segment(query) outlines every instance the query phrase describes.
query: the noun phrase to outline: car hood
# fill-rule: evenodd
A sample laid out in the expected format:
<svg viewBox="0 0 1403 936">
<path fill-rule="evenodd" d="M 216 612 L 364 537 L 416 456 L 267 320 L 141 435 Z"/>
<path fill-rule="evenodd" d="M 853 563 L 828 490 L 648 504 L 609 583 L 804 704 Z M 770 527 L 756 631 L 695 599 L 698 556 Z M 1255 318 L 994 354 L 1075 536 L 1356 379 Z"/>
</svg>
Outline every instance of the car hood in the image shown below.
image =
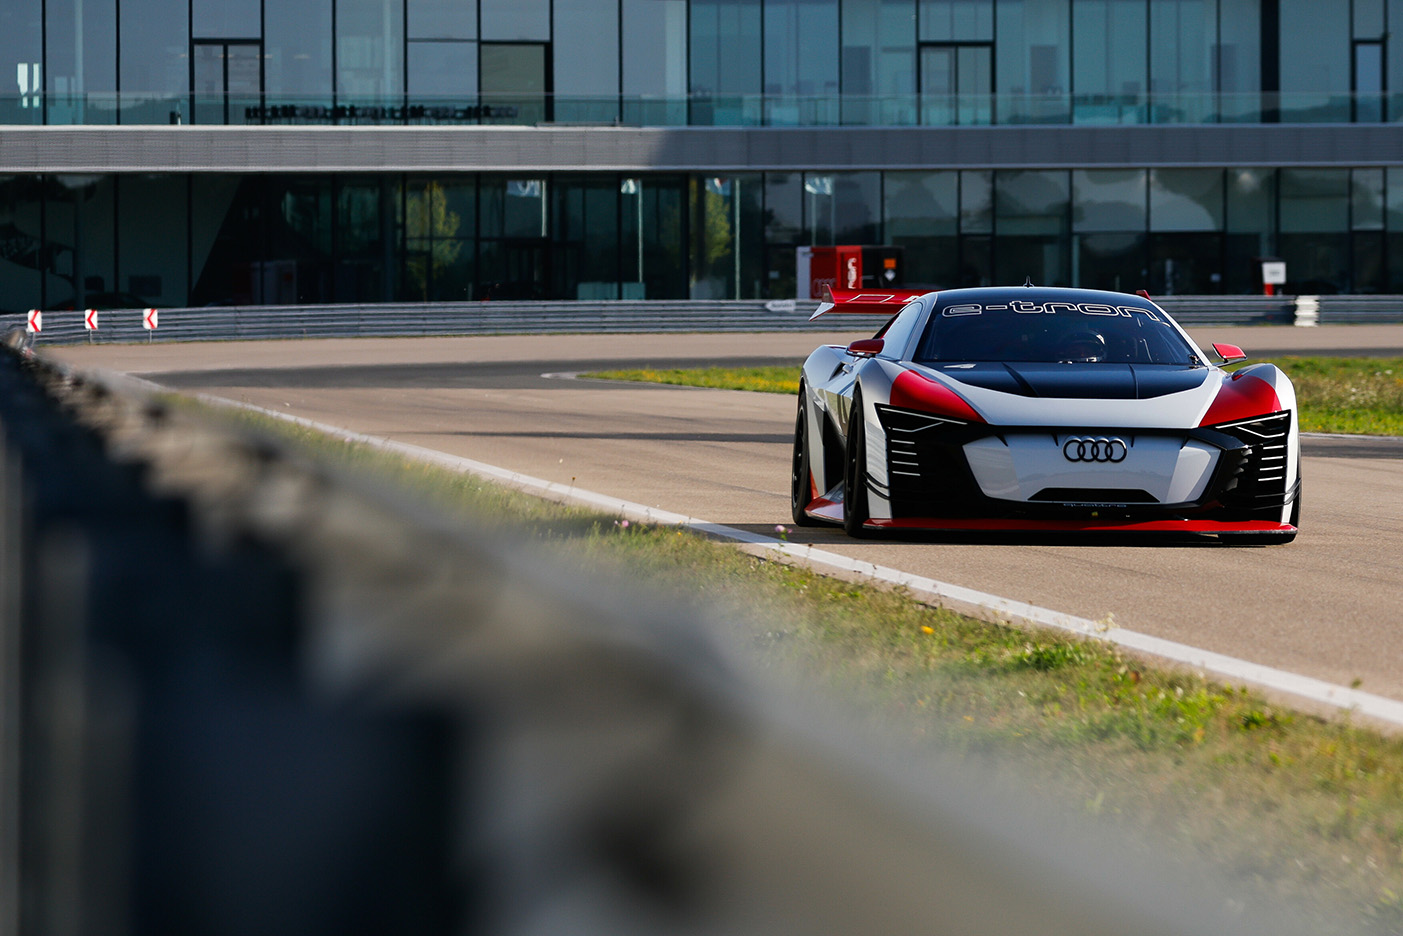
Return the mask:
<svg viewBox="0 0 1403 936">
<path fill-rule="evenodd" d="M 1079 364 L 1032 362 L 1010 363 L 982 362 L 973 364 L 927 365 L 930 369 L 958 384 L 1032 398 L 1145 400 L 1194 389 L 1202 385 L 1209 375 L 1209 370 L 1203 367 L 1091 363 Z"/>
</svg>

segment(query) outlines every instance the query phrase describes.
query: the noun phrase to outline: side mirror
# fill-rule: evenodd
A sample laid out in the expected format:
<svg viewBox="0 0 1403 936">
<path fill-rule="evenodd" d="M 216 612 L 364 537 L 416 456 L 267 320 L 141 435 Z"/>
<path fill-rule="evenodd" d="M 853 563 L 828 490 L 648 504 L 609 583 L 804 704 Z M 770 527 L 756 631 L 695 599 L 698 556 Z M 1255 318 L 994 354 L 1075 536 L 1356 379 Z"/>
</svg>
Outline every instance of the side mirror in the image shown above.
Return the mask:
<svg viewBox="0 0 1403 936">
<path fill-rule="evenodd" d="M 1239 347 L 1234 345 L 1223 343 L 1214 343 L 1212 346 L 1215 352 L 1223 359 L 1224 363 L 1233 363 L 1248 359 L 1246 353 Z"/>
<path fill-rule="evenodd" d="M 874 357 L 884 349 L 884 339 L 876 338 L 853 341 L 847 348 L 847 354 L 857 357 Z"/>
</svg>

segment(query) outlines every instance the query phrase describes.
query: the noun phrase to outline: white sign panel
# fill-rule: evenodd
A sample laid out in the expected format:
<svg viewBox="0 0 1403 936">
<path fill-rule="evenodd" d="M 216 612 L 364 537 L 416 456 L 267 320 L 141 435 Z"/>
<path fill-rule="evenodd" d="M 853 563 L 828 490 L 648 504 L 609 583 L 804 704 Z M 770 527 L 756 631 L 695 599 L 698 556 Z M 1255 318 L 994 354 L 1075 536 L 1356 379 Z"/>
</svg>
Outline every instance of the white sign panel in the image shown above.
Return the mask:
<svg viewBox="0 0 1403 936">
<path fill-rule="evenodd" d="M 30 333 L 38 333 L 42 331 L 42 312 L 39 310 L 29 310 L 27 319 L 26 330 Z"/>
<path fill-rule="evenodd" d="M 1286 265 L 1285 261 L 1262 261 L 1262 276 L 1264 285 L 1284 285 L 1287 280 Z"/>
<path fill-rule="evenodd" d="M 158 311 L 155 309 L 148 309 L 144 312 L 142 324 L 144 329 L 149 330 L 155 330 L 158 326 Z"/>
<path fill-rule="evenodd" d="M 85 311 L 84 325 L 86 330 L 93 331 L 98 330 L 98 312 L 94 309 L 89 309 Z"/>
</svg>

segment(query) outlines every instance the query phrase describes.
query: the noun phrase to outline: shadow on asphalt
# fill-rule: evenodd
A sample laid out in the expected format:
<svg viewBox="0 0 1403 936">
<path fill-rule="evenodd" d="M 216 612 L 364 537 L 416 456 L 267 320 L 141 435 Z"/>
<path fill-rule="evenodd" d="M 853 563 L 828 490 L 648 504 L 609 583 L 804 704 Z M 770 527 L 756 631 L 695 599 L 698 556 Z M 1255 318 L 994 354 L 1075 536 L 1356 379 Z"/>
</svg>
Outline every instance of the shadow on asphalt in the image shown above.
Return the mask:
<svg viewBox="0 0 1403 936">
<path fill-rule="evenodd" d="M 849 537 L 836 527 L 796 527 L 790 522 L 769 525 L 735 523 L 726 525 L 736 529 L 797 544 L 825 548 L 835 546 L 898 543 L 963 546 L 1032 546 L 1114 548 L 1128 547 L 1251 548 L 1253 544 L 1225 544 L 1214 535 L 1171 533 L 1148 534 L 1144 533 L 1097 532 L 1088 533 L 895 531 L 878 533 L 859 539 Z M 785 533 L 780 533 L 775 526 L 783 526 Z"/>
</svg>

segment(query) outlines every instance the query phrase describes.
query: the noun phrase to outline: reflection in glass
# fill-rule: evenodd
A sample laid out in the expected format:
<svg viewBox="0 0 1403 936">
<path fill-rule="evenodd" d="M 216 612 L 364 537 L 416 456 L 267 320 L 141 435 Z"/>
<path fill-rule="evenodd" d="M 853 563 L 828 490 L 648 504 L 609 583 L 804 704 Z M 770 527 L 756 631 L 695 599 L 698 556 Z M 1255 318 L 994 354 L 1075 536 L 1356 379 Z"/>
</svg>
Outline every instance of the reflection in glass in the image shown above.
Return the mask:
<svg viewBox="0 0 1403 936">
<path fill-rule="evenodd" d="M 554 43 L 553 48 L 554 86 L 556 93 L 553 120 L 567 122 L 588 122 L 611 123 L 619 117 L 619 30 L 618 26 L 619 0 L 572 0 L 572 2 L 554 4 L 555 34 L 570 37 L 569 41 Z"/>
<path fill-rule="evenodd" d="M 1061 170 L 1043 170 L 1027 171 L 1000 171 L 996 176 L 995 200 L 998 234 L 1061 234 L 1067 230 L 1070 201 L 1069 174 Z"/>
<path fill-rule="evenodd" d="M 499 116 L 484 115 L 483 123 L 533 124 L 551 119 L 549 107 L 546 45 L 538 43 L 482 43 L 479 48 L 481 102 L 484 108 L 493 108 Z"/>
<path fill-rule="evenodd" d="M 445 177 L 441 178 L 410 178 L 405 185 L 404 206 L 405 253 L 401 297 L 423 301 L 462 300 L 474 298 L 474 253 L 476 230 L 476 186 L 472 177 Z"/>
<path fill-rule="evenodd" d="M 991 234 L 994 229 L 993 188 L 994 172 L 987 170 L 965 170 L 960 173 L 960 229 L 962 234 Z"/>
<path fill-rule="evenodd" d="M 995 174 L 996 228 L 999 236 L 995 252 L 995 281 L 1020 285 L 1029 276 L 1036 285 L 1071 285 L 1069 254 L 1070 179 L 1067 171 L 1002 171 Z"/>
<path fill-rule="evenodd" d="M 481 20 L 480 40 L 489 41 L 551 41 L 550 5 L 551 0 L 478 0 Z"/>
<path fill-rule="evenodd" d="M 460 40 L 477 38 L 477 4 L 460 0 L 406 0 L 407 34 L 409 39 L 443 39 Z"/>
<path fill-rule="evenodd" d="M 881 172 L 845 172 L 804 175 L 805 211 L 809 226 L 811 244 L 823 246 L 841 244 L 880 244 L 881 212 Z"/>
<path fill-rule="evenodd" d="M 1385 0 L 1353 0 L 1351 5 L 1353 10 L 1353 34 L 1356 39 L 1375 38 L 1382 37 L 1385 32 Z"/>
<path fill-rule="evenodd" d="M 450 41 L 409 41 L 406 46 L 407 61 L 408 97 L 411 104 L 424 104 L 430 106 L 446 104 L 476 104 L 478 72 L 478 45 L 474 42 Z"/>
<path fill-rule="evenodd" d="M 260 46 L 255 43 L 211 42 L 194 42 L 192 119 L 195 124 L 241 124 L 257 121 L 256 111 L 251 111 L 261 103 Z"/>
<path fill-rule="evenodd" d="M 1229 3 L 1220 3 L 1219 16 L 1219 45 L 1217 51 L 1217 82 L 1220 120 L 1226 122 L 1256 122 L 1261 120 L 1263 105 L 1261 98 L 1261 35 L 1260 8 L 1258 3 Z"/>
<path fill-rule="evenodd" d="M 119 11 L 122 48 L 120 57 L 121 123 L 167 123 L 188 121 L 189 115 L 185 99 L 190 90 L 188 15 L 187 0 L 122 0 Z"/>
<path fill-rule="evenodd" d="M 767 0 L 764 6 L 764 55 L 766 107 L 765 122 L 770 125 L 801 125 L 838 123 L 839 58 L 838 0 Z"/>
<path fill-rule="evenodd" d="M 765 183 L 766 241 L 770 243 L 805 243 L 806 231 L 803 221 L 804 189 L 803 176 L 797 173 L 765 173 Z"/>
<path fill-rule="evenodd" d="M 1355 93 L 1353 119 L 1358 122 L 1378 122 L 1383 119 L 1384 107 L 1383 43 L 1378 41 L 1354 43 L 1354 79 L 1353 88 Z"/>
<path fill-rule="evenodd" d="M 45 20 L 47 27 L 46 87 L 48 91 L 48 123 L 53 124 L 109 124 L 117 121 L 115 94 L 117 84 L 116 9 L 114 0 L 47 0 Z"/>
<path fill-rule="evenodd" d="M 761 89 L 761 0 L 691 0 L 689 57 L 690 69 L 689 89 L 693 97 L 691 123 L 705 125 L 739 125 L 760 123 L 759 96 Z"/>
<path fill-rule="evenodd" d="M 1390 231 L 1403 233 L 1403 168 L 1391 167 L 1385 170 L 1386 192 L 1386 226 Z"/>
<path fill-rule="evenodd" d="M 999 93 L 997 123 L 1061 123 L 1070 120 L 1069 76 L 1070 60 L 1070 7 L 1063 3 L 1043 3 L 1036 0 L 1000 0 L 996 7 L 997 39 L 996 83 Z"/>
<path fill-rule="evenodd" d="M 1150 5 L 1150 77 L 1153 96 L 1151 122 L 1200 123 L 1215 119 L 1214 53 L 1218 46 L 1217 30 L 1218 4 L 1213 0 L 1158 0 Z"/>
<path fill-rule="evenodd" d="M 625 100 L 623 119 L 626 123 L 656 126 L 683 125 L 687 124 L 687 0 L 622 0 L 622 89 Z"/>
<path fill-rule="evenodd" d="M 842 123 L 891 126 L 917 123 L 917 64 L 914 34 L 915 0 L 842 0 L 842 24 L 841 77 L 843 96 Z"/>
<path fill-rule="evenodd" d="M 1280 0 L 1280 20 L 1282 24 L 1280 43 L 1281 122 L 1347 122 L 1350 118 L 1351 69 L 1347 51 L 1350 46 L 1350 20 L 1337 5 L 1320 3 L 1316 0 Z"/>
<path fill-rule="evenodd" d="M 691 184 L 693 230 L 691 239 L 692 253 L 692 278 L 690 297 L 696 299 L 728 299 L 749 298 L 759 295 L 759 252 L 751 247 L 758 244 L 763 231 L 760 212 L 761 180 L 758 175 L 725 177 L 692 177 Z"/>
<path fill-rule="evenodd" d="M 46 302 L 49 308 L 80 309 L 99 304 L 112 307 L 111 293 L 116 292 L 114 237 L 116 176 L 58 175 L 49 177 L 44 208 L 45 235 L 54 258 L 45 268 Z M 98 294 L 110 294 L 105 299 Z"/>
<path fill-rule="evenodd" d="M 1221 169 L 1152 169 L 1150 173 L 1150 229 L 1156 231 L 1218 231 L 1223 229 L 1224 209 L 1224 175 Z"/>
<path fill-rule="evenodd" d="M 347 104 L 381 106 L 396 104 L 403 93 L 403 7 L 395 0 L 337 0 L 336 12 L 337 86 L 338 102 Z"/>
<path fill-rule="evenodd" d="M 390 257 L 386 214 L 395 206 L 388 181 L 371 178 L 340 177 L 336 181 L 333 286 L 334 302 L 390 301 L 394 298 L 386 280 L 387 261 Z"/>
<path fill-rule="evenodd" d="M 0 7 L 0 124 L 36 124 L 42 122 L 42 37 L 41 0 L 6 0 Z"/>
<path fill-rule="evenodd" d="M 191 0 L 192 34 L 195 39 L 223 38 L 228 39 L 261 39 L 260 0 Z"/>
<path fill-rule="evenodd" d="M 983 44 L 943 44 L 921 46 L 920 66 L 921 122 L 927 125 L 958 124 L 989 124 L 993 118 L 992 86 L 992 46 Z"/>
<path fill-rule="evenodd" d="M 40 176 L 0 176 L 0 298 L 0 308 L 7 312 L 22 312 L 32 308 L 42 308 L 41 271 L 54 261 L 54 252 L 43 250 L 41 213 L 42 197 Z"/>
<path fill-rule="evenodd" d="M 1283 169 L 1279 171 L 1280 203 L 1279 252 L 1287 262 L 1288 280 L 1284 291 L 1309 294 L 1335 293 L 1347 290 L 1351 274 L 1348 249 L 1350 187 L 1348 170 L 1323 170 Z"/>
<path fill-rule="evenodd" d="M 265 9 L 265 41 L 266 45 L 265 80 L 270 103 L 331 104 L 333 90 L 332 69 L 332 15 L 331 0 L 298 0 L 297 3 L 268 3 Z"/>
<path fill-rule="evenodd" d="M 1384 226 L 1384 170 L 1380 168 L 1362 168 L 1351 171 L 1351 228 L 1356 231 L 1367 230 L 1382 230 Z"/>
<path fill-rule="evenodd" d="M 1073 31 L 1077 51 L 1073 64 L 1073 121 L 1077 123 L 1114 124 L 1146 122 L 1146 116 L 1143 94 L 1147 82 L 1146 43 L 1146 4 L 1124 0 L 1073 0 Z"/>
<path fill-rule="evenodd" d="M 1277 256 L 1277 247 L 1275 237 L 1277 225 L 1276 170 L 1259 168 L 1233 168 L 1226 171 L 1226 257 L 1224 273 L 1225 291 L 1231 293 L 1261 292 L 1259 258 Z"/>
<path fill-rule="evenodd" d="M 332 301 L 332 256 L 334 229 L 331 177 L 278 176 L 269 179 L 268 206 L 268 261 L 271 270 L 293 271 L 295 292 L 297 303 L 322 303 Z"/>
<path fill-rule="evenodd" d="M 1280 174 L 1280 229 L 1283 233 L 1344 231 L 1349 229 L 1350 170 L 1328 169 L 1281 169 Z"/>
<path fill-rule="evenodd" d="M 552 191 L 553 243 L 552 294 L 560 298 L 590 300 L 620 299 L 620 201 L 622 189 L 616 177 L 556 178 Z M 636 198 L 627 199 L 637 215 Z"/>
<path fill-rule="evenodd" d="M 545 179 L 512 179 L 506 181 L 502 215 L 502 234 L 506 237 L 544 237 L 548 234 L 545 196 L 547 187 Z"/>
<path fill-rule="evenodd" d="M 925 41 L 992 41 L 994 37 L 993 28 L 993 0 L 920 0 L 919 20 L 920 24 L 920 40 Z"/>
<path fill-rule="evenodd" d="M 884 217 L 885 239 L 887 243 L 905 248 L 905 277 L 907 285 L 950 286 L 959 280 L 957 240 L 959 211 L 959 173 L 955 171 L 936 172 L 887 172 L 884 186 Z"/>
<path fill-rule="evenodd" d="M 1146 227 L 1147 174 L 1145 170 L 1077 170 L 1072 173 L 1073 198 L 1072 227 L 1074 231 L 1084 232 L 1101 231 L 1143 231 Z"/>
</svg>

